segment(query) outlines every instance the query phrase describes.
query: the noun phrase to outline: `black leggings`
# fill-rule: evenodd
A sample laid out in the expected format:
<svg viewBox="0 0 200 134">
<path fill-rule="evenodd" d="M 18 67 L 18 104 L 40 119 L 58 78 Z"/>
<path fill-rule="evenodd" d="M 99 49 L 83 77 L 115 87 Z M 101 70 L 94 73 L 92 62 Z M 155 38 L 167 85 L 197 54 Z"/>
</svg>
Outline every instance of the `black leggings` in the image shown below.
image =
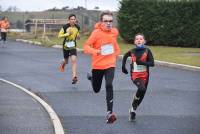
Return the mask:
<svg viewBox="0 0 200 134">
<path fill-rule="evenodd" d="M 137 87 L 138 89 L 133 99 L 132 106 L 134 110 L 136 110 L 138 106 L 139 106 L 143 99 L 147 89 L 148 81 L 145 81 L 141 79 L 138 78 L 133 81 L 133 82 Z"/>
<path fill-rule="evenodd" d="M 106 69 L 103 70 L 95 69 L 92 70 L 92 86 L 95 93 L 98 93 L 100 91 L 102 83 L 103 77 L 104 76 L 105 76 L 105 80 L 106 92 L 106 97 L 107 107 L 107 111 L 108 111 L 112 112 L 113 106 L 113 86 L 112 82 L 113 83 L 115 68 L 113 67 Z"/>
<path fill-rule="evenodd" d="M 7 33 L 5 32 L 1 32 L 1 40 L 6 41 L 7 35 Z"/>
</svg>

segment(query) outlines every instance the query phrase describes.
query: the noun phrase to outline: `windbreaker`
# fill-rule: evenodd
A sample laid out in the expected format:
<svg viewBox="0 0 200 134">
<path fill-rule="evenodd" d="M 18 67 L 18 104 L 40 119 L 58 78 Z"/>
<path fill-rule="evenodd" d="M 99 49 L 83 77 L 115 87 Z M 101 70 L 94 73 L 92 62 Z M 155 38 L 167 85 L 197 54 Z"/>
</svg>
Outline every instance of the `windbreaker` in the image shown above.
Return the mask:
<svg viewBox="0 0 200 134">
<path fill-rule="evenodd" d="M 1 32 L 8 32 L 8 27 L 9 29 L 10 25 L 8 21 L 3 20 L 1 21 L 0 22 L 0 26 Z"/>
<path fill-rule="evenodd" d="M 105 29 L 101 22 L 100 22 L 95 25 L 95 28 L 88 39 L 84 44 L 83 50 L 84 48 L 84 53 L 93 55 L 92 56 L 92 69 L 106 69 L 111 67 L 115 67 L 116 65 L 116 59 L 117 57 L 120 53 L 120 49 L 117 42 L 118 30 L 115 28 L 113 28 L 110 30 L 109 31 Z M 114 52 L 111 54 L 106 55 L 98 54 L 98 50 L 101 50 L 101 47 L 107 44 L 112 45 L 113 47 Z"/>
</svg>

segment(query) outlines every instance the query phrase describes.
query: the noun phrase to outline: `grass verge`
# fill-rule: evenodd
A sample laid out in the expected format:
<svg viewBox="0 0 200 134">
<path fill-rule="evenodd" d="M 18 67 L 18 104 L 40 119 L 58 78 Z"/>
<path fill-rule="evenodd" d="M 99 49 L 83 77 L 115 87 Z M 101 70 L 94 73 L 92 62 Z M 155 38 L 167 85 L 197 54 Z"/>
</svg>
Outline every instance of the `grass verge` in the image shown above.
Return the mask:
<svg viewBox="0 0 200 134">
<path fill-rule="evenodd" d="M 173 47 L 155 46 L 148 46 L 152 51 L 155 59 L 158 60 L 163 61 L 176 63 L 189 65 L 196 66 L 200 67 L 200 48 L 191 48 Z M 45 39 L 41 38 L 34 39 L 33 36 L 33 35 L 9 33 L 9 37 L 14 39 L 16 38 L 29 39 L 27 40 L 37 41 L 41 42 L 43 46 L 50 47 L 56 44 L 57 45 L 61 45 L 63 40 L 64 39 L 59 39 L 58 40 L 57 35 L 52 36 L 52 35 Z M 121 50 L 121 54 L 123 54 L 129 50 L 134 47 L 133 44 L 130 44 L 124 43 L 119 37 L 118 42 Z M 83 45 L 86 40 L 87 40 L 88 36 L 89 35 L 83 35 L 80 40 L 77 41 L 77 47 L 79 48 L 83 48 Z"/>
</svg>

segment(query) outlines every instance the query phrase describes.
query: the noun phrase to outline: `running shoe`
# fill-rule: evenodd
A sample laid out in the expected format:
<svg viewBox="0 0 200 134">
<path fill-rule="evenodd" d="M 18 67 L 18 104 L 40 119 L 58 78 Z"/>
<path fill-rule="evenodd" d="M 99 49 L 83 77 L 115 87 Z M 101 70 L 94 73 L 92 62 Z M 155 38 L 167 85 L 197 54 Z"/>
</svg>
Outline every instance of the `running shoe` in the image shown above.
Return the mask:
<svg viewBox="0 0 200 134">
<path fill-rule="evenodd" d="M 113 113 L 111 113 L 109 112 L 106 117 L 107 120 L 106 121 L 107 124 L 111 124 L 115 122 L 117 119 L 115 114 Z"/>
<path fill-rule="evenodd" d="M 65 64 L 65 63 L 66 62 L 62 61 L 59 68 L 60 72 L 64 72 Z"/>
<path fill-rule="evenodd" d="M 135 120 L 136 118 L 136 111 L 135 110 L 131 111 L 133 110 L 129 110 L 129 115 L 130 113 L 129 117 L 129 121 L 131 121 L 131 122 Z"/>
<path fill-rule="evenodd" d="M 72 84 L 76 84 L 78 80 L 79 79 L 75 76 L 72 80 Z"/>
</svg>

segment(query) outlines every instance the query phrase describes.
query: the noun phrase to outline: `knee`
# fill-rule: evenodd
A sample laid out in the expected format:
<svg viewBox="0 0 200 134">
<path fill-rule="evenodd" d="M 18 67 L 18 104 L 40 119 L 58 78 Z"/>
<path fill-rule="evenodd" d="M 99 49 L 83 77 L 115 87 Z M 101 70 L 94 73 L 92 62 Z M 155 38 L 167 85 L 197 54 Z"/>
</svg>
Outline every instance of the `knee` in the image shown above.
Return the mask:
<svg viewBox="0 0 200 134">
<path fill-rule="evenodd" d="M 73 64 L 76 64 L 76 60 L 74 59 L 75 60 L 71 60 L 72 65 Z"/>
<path fill-rule="evenodd" d="M 139 90 L 143 95 L 146 91 L 146 87 L 143 86 L 139 88 Z"/>
<path fill-rule="evenodd" d="M 113 86 L 112 83 L 108 83 L 107 85 L 106 83 L 106 90 L 111 91 L 113 90 Z"/>
</svg>

